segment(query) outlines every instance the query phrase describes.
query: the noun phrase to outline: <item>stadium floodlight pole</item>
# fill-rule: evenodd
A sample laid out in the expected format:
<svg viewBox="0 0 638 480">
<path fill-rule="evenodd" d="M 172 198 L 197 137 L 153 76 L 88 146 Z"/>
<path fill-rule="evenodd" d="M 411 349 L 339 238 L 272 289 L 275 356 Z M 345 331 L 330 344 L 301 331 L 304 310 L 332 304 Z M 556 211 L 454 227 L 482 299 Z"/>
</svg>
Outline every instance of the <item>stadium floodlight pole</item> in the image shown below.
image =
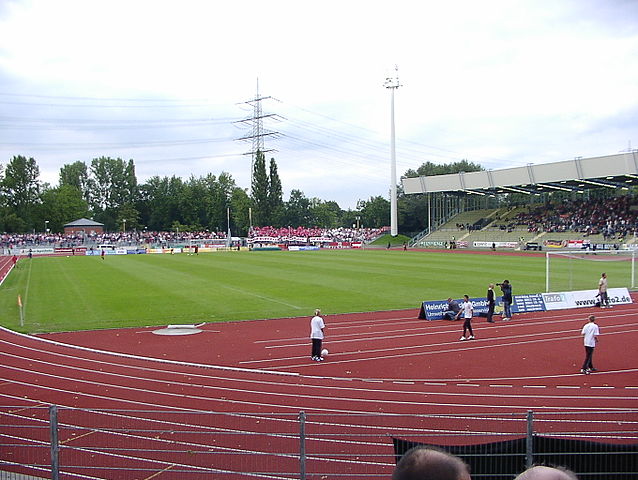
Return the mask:
<svg viewBox="0 0 638 480">
<path fill-rule="evenodd" d="M 394 99 L 394 92 L 400 85 L 398 77 L 398 67 L 395 66 L 395 71 L 396 75 L 394 78 L 388 77 L 386 78 L 384 86 L 391 90 L 391 188 L 390 192 L 391 210 L 391 235 L 396 237 L 398 233 L 397 220 L 397 205 L 396 172 L 396 160 L 395 137 Z"/>
</svg>

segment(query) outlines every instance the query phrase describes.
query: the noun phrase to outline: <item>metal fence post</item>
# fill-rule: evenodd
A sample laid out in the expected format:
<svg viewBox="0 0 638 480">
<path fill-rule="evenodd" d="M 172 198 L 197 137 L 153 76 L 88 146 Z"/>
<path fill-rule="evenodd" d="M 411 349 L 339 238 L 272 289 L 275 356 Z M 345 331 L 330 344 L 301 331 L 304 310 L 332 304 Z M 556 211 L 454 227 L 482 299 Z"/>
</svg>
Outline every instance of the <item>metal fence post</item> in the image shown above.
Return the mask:
<svg viewBox="0 0 638 480">
<path fill-rule="evenodd" d="M 300 424 L 300 480 L 306 480 L 306 457 L 305 436 L 306 438 L 305 430 L 305 426 L 306 416 L 305 412 L 301 411 L 298 416 Z"/>
<path fill-rule="evenodd" d="M 534 432 L 533 425 L 533 415 L 534 415 L 532 410 L 528 410 L 527 415 L 527 423 L 526 446 L 526 468 L 530 468 L 534 462 L 533 439 Z"/>
<path fill-rule="evenodd" d="M 50 423 L 50 439 L 51 461 L 51 480 L 59 480 L 59 453 L 58 430 L 58 411 L 56 405 L 52 405 L 49 407 Z"/>
</svg>

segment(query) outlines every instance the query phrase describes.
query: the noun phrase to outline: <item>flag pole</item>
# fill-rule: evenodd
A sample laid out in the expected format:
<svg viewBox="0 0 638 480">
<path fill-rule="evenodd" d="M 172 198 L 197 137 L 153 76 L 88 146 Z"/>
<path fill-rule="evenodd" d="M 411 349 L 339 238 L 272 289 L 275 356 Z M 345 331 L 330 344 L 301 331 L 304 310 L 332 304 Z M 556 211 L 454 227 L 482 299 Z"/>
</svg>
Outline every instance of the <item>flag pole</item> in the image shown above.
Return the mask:
<svg viewBox="0 0 638 480">
<path fill-rule="evenodd" d="M 23 305 L 20 293 L 18 296 L 18 302 L 20 318 L 20 327 L 24 327 L 24 318 Z"/>
</svg>

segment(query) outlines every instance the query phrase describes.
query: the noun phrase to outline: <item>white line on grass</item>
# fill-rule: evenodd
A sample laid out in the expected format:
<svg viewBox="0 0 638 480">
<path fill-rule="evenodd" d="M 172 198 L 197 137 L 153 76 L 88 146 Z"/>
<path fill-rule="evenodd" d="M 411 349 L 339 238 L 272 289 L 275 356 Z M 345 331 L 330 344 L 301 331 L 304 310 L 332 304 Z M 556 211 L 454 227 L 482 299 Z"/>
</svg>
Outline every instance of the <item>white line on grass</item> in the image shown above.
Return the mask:
<svg viewBox="0 0 638 480">
<path fill-rule="evenodd" d="M 274 298 L 261 295 L 242 289 L 231 287 L 227 285 L 219 285 L 222 287 L 229 290 L 256 297 L 270 302 L 279 304 L 283 305 L 300 310 L 307 308 L 300 306 L 281 301 Z"/>
</svg>

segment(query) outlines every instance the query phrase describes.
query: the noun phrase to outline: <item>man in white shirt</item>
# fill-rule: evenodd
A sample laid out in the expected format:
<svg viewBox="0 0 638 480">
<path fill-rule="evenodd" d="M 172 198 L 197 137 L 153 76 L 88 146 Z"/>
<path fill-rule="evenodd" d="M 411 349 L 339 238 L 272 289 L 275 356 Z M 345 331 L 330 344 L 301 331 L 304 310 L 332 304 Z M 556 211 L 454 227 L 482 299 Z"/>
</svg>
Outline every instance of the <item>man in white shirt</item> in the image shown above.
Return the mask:
<svg viewBox="0 0 638 480">
<path fill-rule="evenodd" d="M 593 365 L 593 355 L 598 339 L 600 333 L 598 325 L 595 322 L 595 316 L 590 314 L 588 323 L 584 325 L 581 331 L 581 334 L 584 338 L 584 343 L 586 355 L 583 365 L 581 369 L 581 373 L 588 374 L 596 371 Z"/>
<path fill-rule="evenodd" d="M 310 323 L 311 331 L 310 337 L 312 342 L 312 350 L 311 359 L 314 361 L 322 361 L 324 360 L 321 353 L 322 351 L 322 343 L 324 336 L 324 331 L 325 325 L 323 320 L 320 315 L 321 313 L 320 309 L 315 309 L 315 316 L 312 318 Z"/>
<path fill-rule="evenodd" d="M 601 277 L 599 281 L 598 286 L 599 299 L 601 308 L 605 308 L 609 307 L 609 300 L 607 290 L 607 277 L 606 273 L 602 273 Z"/>
<path fill-rule="evenodd" d="M 461 306 L 461 310 L 458 315 L 457 318 L 462 315 L 464 319 L 463 334 L 460 339 L 462 341 L 468 340 L 472 340 L 475 338 L 473 334 L 472 324 L 471 323 L 473 315 L 473 305 L 470 300 L 468 295 L 464 295 L 464 302 Z M 469 331 L 469 335 L 465 334 Z"/>
</svg>

